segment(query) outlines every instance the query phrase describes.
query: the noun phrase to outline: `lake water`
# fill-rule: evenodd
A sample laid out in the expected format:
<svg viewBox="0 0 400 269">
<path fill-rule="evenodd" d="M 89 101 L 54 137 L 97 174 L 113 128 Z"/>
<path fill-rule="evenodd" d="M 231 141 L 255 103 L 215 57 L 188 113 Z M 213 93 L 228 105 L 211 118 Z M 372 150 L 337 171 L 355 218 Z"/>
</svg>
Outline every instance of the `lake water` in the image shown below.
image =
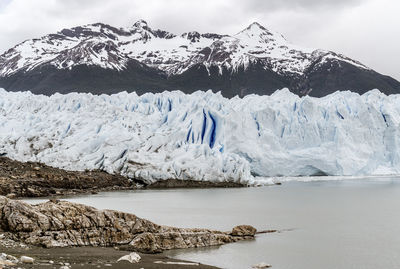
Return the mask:
<svg viewBox="0 0 400 269">
<path fill-rule="evenodd" d="M 400 268 L 400 180 L 393 178 L 371 178 L 362 180 L 328 181 L 300 183 L 292 182 L 278 186 L 254 188 L 226 189 L 191 189 L 151 190 L 101 193 L 96 195 L 68 198 L 67 200 L 86 204 L 101 208 L 114 209 L 133 213 L 156 223 L 180 227 L 194 227 L 209 228 L 227 231 L 238 224 L 250 224 L 260 230 L 271 229 L 284 230 L 279 233 L 258 235 L 255 240 L 202 249 L 176 250 L 165 253 L 170 256 L 217 266 L 224 268 L 240 269 L 249 268 L 254 264 L 265 261 L 277 269 L 338 269 L 365 268 L 382 269 Z M 35 202 L 41 200 L 29 200 Z"/>
</svg>

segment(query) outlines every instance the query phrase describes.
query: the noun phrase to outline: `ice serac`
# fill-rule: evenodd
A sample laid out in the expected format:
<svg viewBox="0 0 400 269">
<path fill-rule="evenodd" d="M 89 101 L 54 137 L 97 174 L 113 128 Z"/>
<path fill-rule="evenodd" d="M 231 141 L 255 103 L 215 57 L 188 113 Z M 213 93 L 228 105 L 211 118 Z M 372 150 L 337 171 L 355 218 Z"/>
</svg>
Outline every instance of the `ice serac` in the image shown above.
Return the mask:
<svg viewBox="0 0 400 269">
<path fill-rule="evenodd" d="M 199 91 L 189 95 L 178 91 L 141 95 L 123 92 L 113 95 L 99 95 L 71 93 L 66 95 L 56 94 L 49 97 L 25 92 L 8 92 L 0 89 L 0 152 L 20 161 L 39 161 L 54 166 L 71 170 L 100 169 L 134 178 L 139 178 L 148 183 L 168 179 L 239 182 L 245 184 L 260 184 L 272 182 L 265 177 L 327 175 L 371 175 L 400 173 L 399 127 L 400 123 L 400 95 L 387 96 L 376 90 L 361 95 L 350 92 L 338 92 L 322 98 L 300 97 L 283 88 L 270 96 L 249 95 L 242 99 L 237 97 L 230 99 L 225 98 L 219 93 Z"/>
</svg>

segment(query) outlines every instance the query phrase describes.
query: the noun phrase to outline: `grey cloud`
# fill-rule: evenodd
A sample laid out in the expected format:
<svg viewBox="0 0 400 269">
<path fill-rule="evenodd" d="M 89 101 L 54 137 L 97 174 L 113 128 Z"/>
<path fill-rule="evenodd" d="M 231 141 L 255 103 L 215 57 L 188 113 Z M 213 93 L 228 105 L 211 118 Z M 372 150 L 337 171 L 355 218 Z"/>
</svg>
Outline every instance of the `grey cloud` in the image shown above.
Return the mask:
<svg viewBox="0 0 400 269">
<path fill-rule="evenodd" d="M 304 9 L 302 10 L 319 9 L 333 8 L 335 9 L 339 8 L 352 7 L 360 4 L 367 1 L 359 0 L 267 0 L 263 1 L 255 0 L 247 0 L 244 5 L 247 9 L 252 10 L 257 10 L 260 12 L 272 12 L 277 10 L 290 9 Z"/>
</svg>

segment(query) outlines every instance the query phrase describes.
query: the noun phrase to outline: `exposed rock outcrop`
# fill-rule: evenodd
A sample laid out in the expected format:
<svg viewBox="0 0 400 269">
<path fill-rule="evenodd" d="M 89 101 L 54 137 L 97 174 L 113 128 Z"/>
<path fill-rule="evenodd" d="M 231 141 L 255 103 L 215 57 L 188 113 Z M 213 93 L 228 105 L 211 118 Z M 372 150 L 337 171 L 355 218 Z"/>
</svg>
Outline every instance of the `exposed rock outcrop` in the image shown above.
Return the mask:
<svg viewBox="0 0 400 269">
<path fill-rule="evenodd" d="M 232 232 L 223 232 L 204 229 L 187 229 L 164 226 L 155 224 L 147 220 L 139 218 L 132 214 L 109 210 L 99 210 L 92 207 L 65 201 L 52 200 L 38 205 L 31 205 L 21 201 L 12 200 L 0 195 L 0 231 L 6 232 L 15 239 L 28 244 L 46 247 L 91 246 L 123 246 L 127 249 L 147 253 L 155 253 L 170 249 L 214 246 L 253 238 L 256 231 L 252 226 L 235 227 Z"/>
<path fill-rule="evenodd" d="M 82 193 L 88 193 L 96 191 L 135 189 L 137 181 L 118 175 L 109 174 L 103 171 L 68 171 L 61 169 L 52 167 L 36 162 L 21 162 L 0 156 L 0 195 L 7 195 L 8 198 L 25 197 L 41 197 L 61 195 L 66 195 Z"/>
<path fill-rule="evenodd" d="M 234 227 L 231 233 L 232 236 L 254 236 L 257 231 L 255 228 L 249 225 L 242 225 Z"/>
</svg>

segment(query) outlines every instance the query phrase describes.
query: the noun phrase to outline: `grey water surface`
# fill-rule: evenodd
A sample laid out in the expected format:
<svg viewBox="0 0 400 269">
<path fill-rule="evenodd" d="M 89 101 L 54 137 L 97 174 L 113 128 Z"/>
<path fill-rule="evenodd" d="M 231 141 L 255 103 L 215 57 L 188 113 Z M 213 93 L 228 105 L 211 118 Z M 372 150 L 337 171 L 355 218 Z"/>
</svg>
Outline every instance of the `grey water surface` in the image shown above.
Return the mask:
<svg viewBox="0 0 400 269">
<path fill-rule="evenodd" d="M 279 233 L 257 235 L 255 240 L 230 244 L 224 246 L 199 249 L 177 250 L 165 252 L 170 256 L 217 266 L 224 268 L 240 269 L 249 268 L 256 263 L 265 262 L 277 269 L 373 269 L 389 269 L 400 268 L 400 179 L 386 178 L 335 181 L 301 182 L 292 182 L 277 186 L 252 188 L 216 189 L 189 189 L 147 190 L 101 193 L 95 195 L 67 198 L 68 200 L 94 206 L 98 208 L 119 210 L 133 213 L 140 217 L 146 218 L 156 223 L 180 227 L 200 227 L 227 231 L 238 224 L 250 224 L 260 230 L 273 229 L 283 230 Z M 30 199 L 35 203 L 42 200 Z"/>
</svg>

